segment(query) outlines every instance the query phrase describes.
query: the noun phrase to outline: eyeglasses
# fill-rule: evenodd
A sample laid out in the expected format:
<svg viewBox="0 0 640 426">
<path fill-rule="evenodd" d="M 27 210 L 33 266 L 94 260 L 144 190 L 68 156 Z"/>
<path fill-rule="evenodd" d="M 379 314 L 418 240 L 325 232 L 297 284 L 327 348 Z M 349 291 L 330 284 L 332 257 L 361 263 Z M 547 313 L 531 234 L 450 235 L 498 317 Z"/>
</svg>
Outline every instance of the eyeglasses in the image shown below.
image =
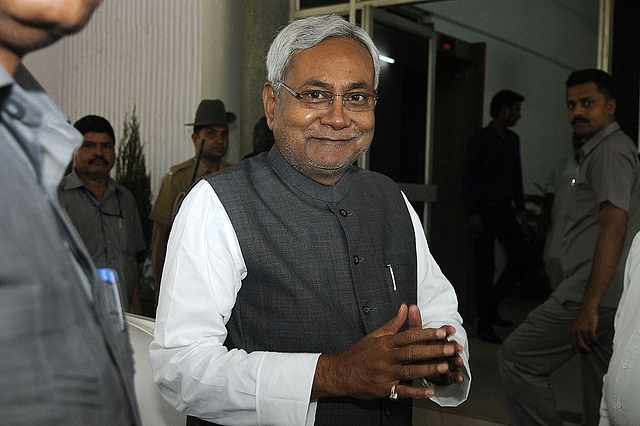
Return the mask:
<svg viewBox="0 0 640 426">
<path fill-rule="evenodd" d="M 354 112 L 362 112 L 371 110 L 375 108 L 378 98 L 377 94 L 365 92 L 351 92 L 343 94 L 337 94 L 329 91 L 317 90 L 312 90 L 297 92 L 287 86 L 283 83 L 278 83 L 283 87 L 293 96 L 300 101 L 301 106 L 305 108 L 323 110 L 328 108 L 338 96 L 342 97 L 342 105 L 348 110 Z"/>
</svg>

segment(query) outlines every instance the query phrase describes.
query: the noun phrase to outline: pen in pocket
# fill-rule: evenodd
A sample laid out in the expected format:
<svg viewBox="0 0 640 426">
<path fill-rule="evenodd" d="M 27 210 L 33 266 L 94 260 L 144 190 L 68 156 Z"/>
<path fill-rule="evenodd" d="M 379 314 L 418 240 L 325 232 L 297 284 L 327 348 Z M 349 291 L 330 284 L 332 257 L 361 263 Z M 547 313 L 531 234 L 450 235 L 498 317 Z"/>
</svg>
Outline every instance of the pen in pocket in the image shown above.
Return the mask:
<svg viewBox="0 0 640 426">
<path fill-rule="evenodd" d="M 397 291 L 396 285 L 395 278 L 392 266 L 391 264 L 387 264 L 386 266 L 389 270 L 393 286 L 393 290 L 396 291 Z"/>
</svg>

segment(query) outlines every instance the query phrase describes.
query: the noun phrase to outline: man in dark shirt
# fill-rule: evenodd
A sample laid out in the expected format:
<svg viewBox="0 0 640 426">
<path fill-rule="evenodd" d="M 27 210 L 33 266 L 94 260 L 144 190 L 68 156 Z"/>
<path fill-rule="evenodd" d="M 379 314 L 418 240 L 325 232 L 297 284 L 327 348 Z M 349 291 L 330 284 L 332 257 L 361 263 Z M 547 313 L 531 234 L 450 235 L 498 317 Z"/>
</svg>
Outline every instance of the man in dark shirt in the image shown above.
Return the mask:
<svg viewBox="0 0 640 426">
<path fill-rule="evenodd" d="M 475 242 L 475 276 L 477 300 L 478 335 L 482 340 L 492 343 L 503 342 L 494 332 L 493 325 L 506 326 L 511 323 L 499 317 L 497 307 L 499 302 L 508 295 L 520 277 L 524 266 L 525 242 L 523 228 L 525 213 L 520 154 L 520 143 L 519 136 L 508 128 L 515 125 L 520 118 L 521 103 L 525 97 L 508 90 L 502 90 L 495 95 L 491 102 L 491 111 L 492 121 L 469 141 L 466 154 L 464 174 L 465 203 L 469 218 L 471 235 Z M 505 247 L 509 262 L 494 286 L 493 279 L 495 264 L 494 244 L 496 239 Z M 520 223 L 516 220 L 519 213 Z"/>
</svg>

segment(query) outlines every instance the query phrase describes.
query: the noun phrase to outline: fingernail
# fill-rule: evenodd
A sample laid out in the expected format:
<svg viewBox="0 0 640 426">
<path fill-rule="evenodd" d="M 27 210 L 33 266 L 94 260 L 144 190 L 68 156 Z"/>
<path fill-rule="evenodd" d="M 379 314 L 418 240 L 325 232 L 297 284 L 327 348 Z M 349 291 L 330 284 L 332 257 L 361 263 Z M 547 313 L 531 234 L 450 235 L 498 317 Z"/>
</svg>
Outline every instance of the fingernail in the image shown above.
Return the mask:
<svg viewBox="0 0 640 426">
<path fill-rule="evenodd" d="M 437 330 L 436 331 L 436 337 L 441 339 L 446 337 L 446 333 L 443 329 L 439 329 Z"/>
<path fill-rule="evenodd" d="M 449 356 L 454 354 L 454 349 L 453 347 L 449 345 L 445 345 L 443 350 L 445 355 Z"/>
<path fill-rule="evenodd" d="M 437 368 L 438 372 L 442 374 L 447 372 L 449 368 L 447 363 L 440 363 L 442 364 L 438 364 Z"/>
</svg>

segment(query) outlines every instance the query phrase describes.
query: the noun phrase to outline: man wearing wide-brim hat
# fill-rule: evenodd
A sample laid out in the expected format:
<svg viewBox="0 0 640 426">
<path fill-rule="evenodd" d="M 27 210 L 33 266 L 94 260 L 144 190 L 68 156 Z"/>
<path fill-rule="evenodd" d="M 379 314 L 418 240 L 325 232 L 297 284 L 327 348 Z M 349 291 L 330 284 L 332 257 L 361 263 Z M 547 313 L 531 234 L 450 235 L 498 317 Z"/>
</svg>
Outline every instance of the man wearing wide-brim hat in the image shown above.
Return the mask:
<svg viewBox="0 0 640 426">
<path fill-rule="evenodd" d="M 200 101 L 193 123 L 186 123 L 185 126 L 193 126 L 193 132 L 191 137 L 195 150 L 195 156 L 188 160 L 171 167 L 168 173 L 164 175 L 158 195 L 149 218 L 154 221 L 152 249 L 152 256 L 155 286 L 157 299 L 168 238 L 171 225 L 174 216 L 184 195 L 194 181 L 203 176 L 231 166 L 228 162 L 222 160 L 228 149 L 228 142 L 229 124 L 236 122 L 236 114 L 226 111 L 224 103 L 220 100 L 207 100 Z"/>
</svg>

